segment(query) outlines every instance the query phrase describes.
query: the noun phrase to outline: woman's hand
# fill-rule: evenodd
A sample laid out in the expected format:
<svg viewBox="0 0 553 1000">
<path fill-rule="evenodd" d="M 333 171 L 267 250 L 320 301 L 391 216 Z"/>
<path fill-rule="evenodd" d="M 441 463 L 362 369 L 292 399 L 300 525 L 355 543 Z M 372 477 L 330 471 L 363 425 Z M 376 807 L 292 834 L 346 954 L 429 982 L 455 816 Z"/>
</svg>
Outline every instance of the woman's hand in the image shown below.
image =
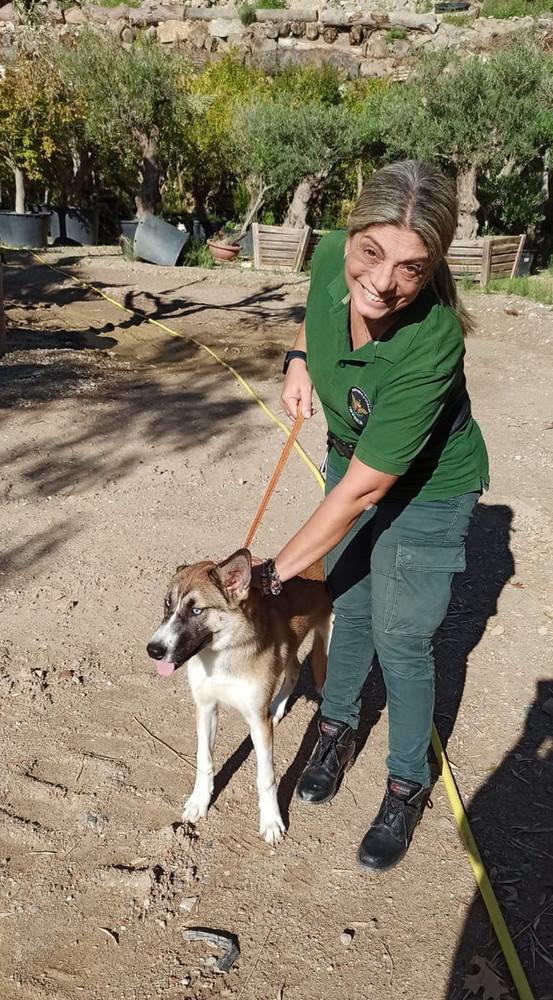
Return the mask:
<svg viewBox="0 0 553 1000">
<path fill-rule="evenodd" d="M 309 376 L 305 362 L 299 358 L 295 358 L 290 361 L 287 373 L 284 379 L 281 393 L 280 402 L 285 412 L 294 421 L 300 412 L 305 418 L 309 418 L 316 412 L 312 406 L 312 382 Z"/>
</svg>

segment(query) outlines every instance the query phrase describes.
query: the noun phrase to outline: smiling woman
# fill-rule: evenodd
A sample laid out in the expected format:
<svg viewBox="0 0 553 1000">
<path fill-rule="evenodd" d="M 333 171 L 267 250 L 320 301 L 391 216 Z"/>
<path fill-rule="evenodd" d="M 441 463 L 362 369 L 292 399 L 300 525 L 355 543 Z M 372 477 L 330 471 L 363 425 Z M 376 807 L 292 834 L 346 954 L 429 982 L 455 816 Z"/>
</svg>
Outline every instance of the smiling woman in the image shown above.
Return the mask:
<svg viewBox="0 0 553 1000">
<path fill-rule="evenodd" d="M 323 556 L 335 617 L 319 725 L 320 739 L 296 789 L 301 801 L 312 805 L 330 801 L 355 753 L 355 735 L 361 711 L 361 691 L 376 652 L 387 688 L 389 727 L 388 782 L 381 810 L 363 839 L 358 854 L 359 865 L 374 872 L 386 871 L 402 860 L 423 809 L 430 780 L 427 756 L 432 722 L 434 689 L 433 635 L 446 614 L 454 574 L 464 569 L 464 543 L 472 510 L 488 479 L 487 456 L 480 430 L 472 418 L 463 369 L 464 340 L 467 324 L 445 257 L 456 228 L 457 204 L 450 181 L 433 166 L 406 160 L 374 173 L 350 215 L 347 233 L 333 231 L 322 239 L 313 257 L 306 320 L 288 357 L 281 401 L 287 414 L 311 416 L 313 385 L 321 400 L 328 426 L 328 464 L 325 501 L 259 576 L 266 594 L 278 594 L 282 584 Z"/>
</svg>

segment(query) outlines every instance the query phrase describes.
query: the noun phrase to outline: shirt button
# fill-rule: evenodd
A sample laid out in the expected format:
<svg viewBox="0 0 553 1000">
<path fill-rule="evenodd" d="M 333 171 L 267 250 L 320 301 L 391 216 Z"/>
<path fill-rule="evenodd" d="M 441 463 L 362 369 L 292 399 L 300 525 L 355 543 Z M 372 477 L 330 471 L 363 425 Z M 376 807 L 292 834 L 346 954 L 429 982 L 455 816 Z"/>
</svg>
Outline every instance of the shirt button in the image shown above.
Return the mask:
<svg viewBox="0 0 553 1000">
<path fill-rule="evenodd" d="M 338 363 L 339 367 L 343 369 L 344 368 L 346 367 L 346 363 L 344 360 L 340 360 Z"/>
</svg>

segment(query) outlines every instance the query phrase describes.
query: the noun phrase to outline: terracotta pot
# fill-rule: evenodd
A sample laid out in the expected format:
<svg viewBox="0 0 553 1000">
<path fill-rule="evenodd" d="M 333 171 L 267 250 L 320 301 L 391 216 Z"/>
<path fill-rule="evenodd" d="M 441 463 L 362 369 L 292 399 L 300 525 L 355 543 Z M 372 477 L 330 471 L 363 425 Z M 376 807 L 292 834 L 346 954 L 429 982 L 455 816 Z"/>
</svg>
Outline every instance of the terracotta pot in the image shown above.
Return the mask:
<svg viewBox="0 0 553 1000">
<path fill-rule="evenodd" d="M 233 261 L 240 252 L 241 248 L 239 244 L 226 244 L 208 239 L 206 242 L 213 259 L 217 262 L 226 262 Z"/>
</svg>

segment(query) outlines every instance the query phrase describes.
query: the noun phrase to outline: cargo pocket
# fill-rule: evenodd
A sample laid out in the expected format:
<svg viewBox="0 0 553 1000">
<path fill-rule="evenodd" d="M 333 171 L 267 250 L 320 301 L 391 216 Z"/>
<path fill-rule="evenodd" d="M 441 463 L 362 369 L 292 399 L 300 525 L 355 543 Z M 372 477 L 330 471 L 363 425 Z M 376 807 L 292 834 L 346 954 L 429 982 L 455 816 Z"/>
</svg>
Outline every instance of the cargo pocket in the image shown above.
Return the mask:
<svg viewBox="0 0 553 1000">
<path fill-rule="evenodd" d="M 432 637 L 446 615 L 450 599 L 453 574 L 465 571 L 465 549 L 463 543 L 451 546 L 422 545 L 416 542 L 400 541 L 397 548 L 395 564 L 390 574 L 386 591 L 385 606 L 385 631 L 408 635 Z"/>
</svg>

